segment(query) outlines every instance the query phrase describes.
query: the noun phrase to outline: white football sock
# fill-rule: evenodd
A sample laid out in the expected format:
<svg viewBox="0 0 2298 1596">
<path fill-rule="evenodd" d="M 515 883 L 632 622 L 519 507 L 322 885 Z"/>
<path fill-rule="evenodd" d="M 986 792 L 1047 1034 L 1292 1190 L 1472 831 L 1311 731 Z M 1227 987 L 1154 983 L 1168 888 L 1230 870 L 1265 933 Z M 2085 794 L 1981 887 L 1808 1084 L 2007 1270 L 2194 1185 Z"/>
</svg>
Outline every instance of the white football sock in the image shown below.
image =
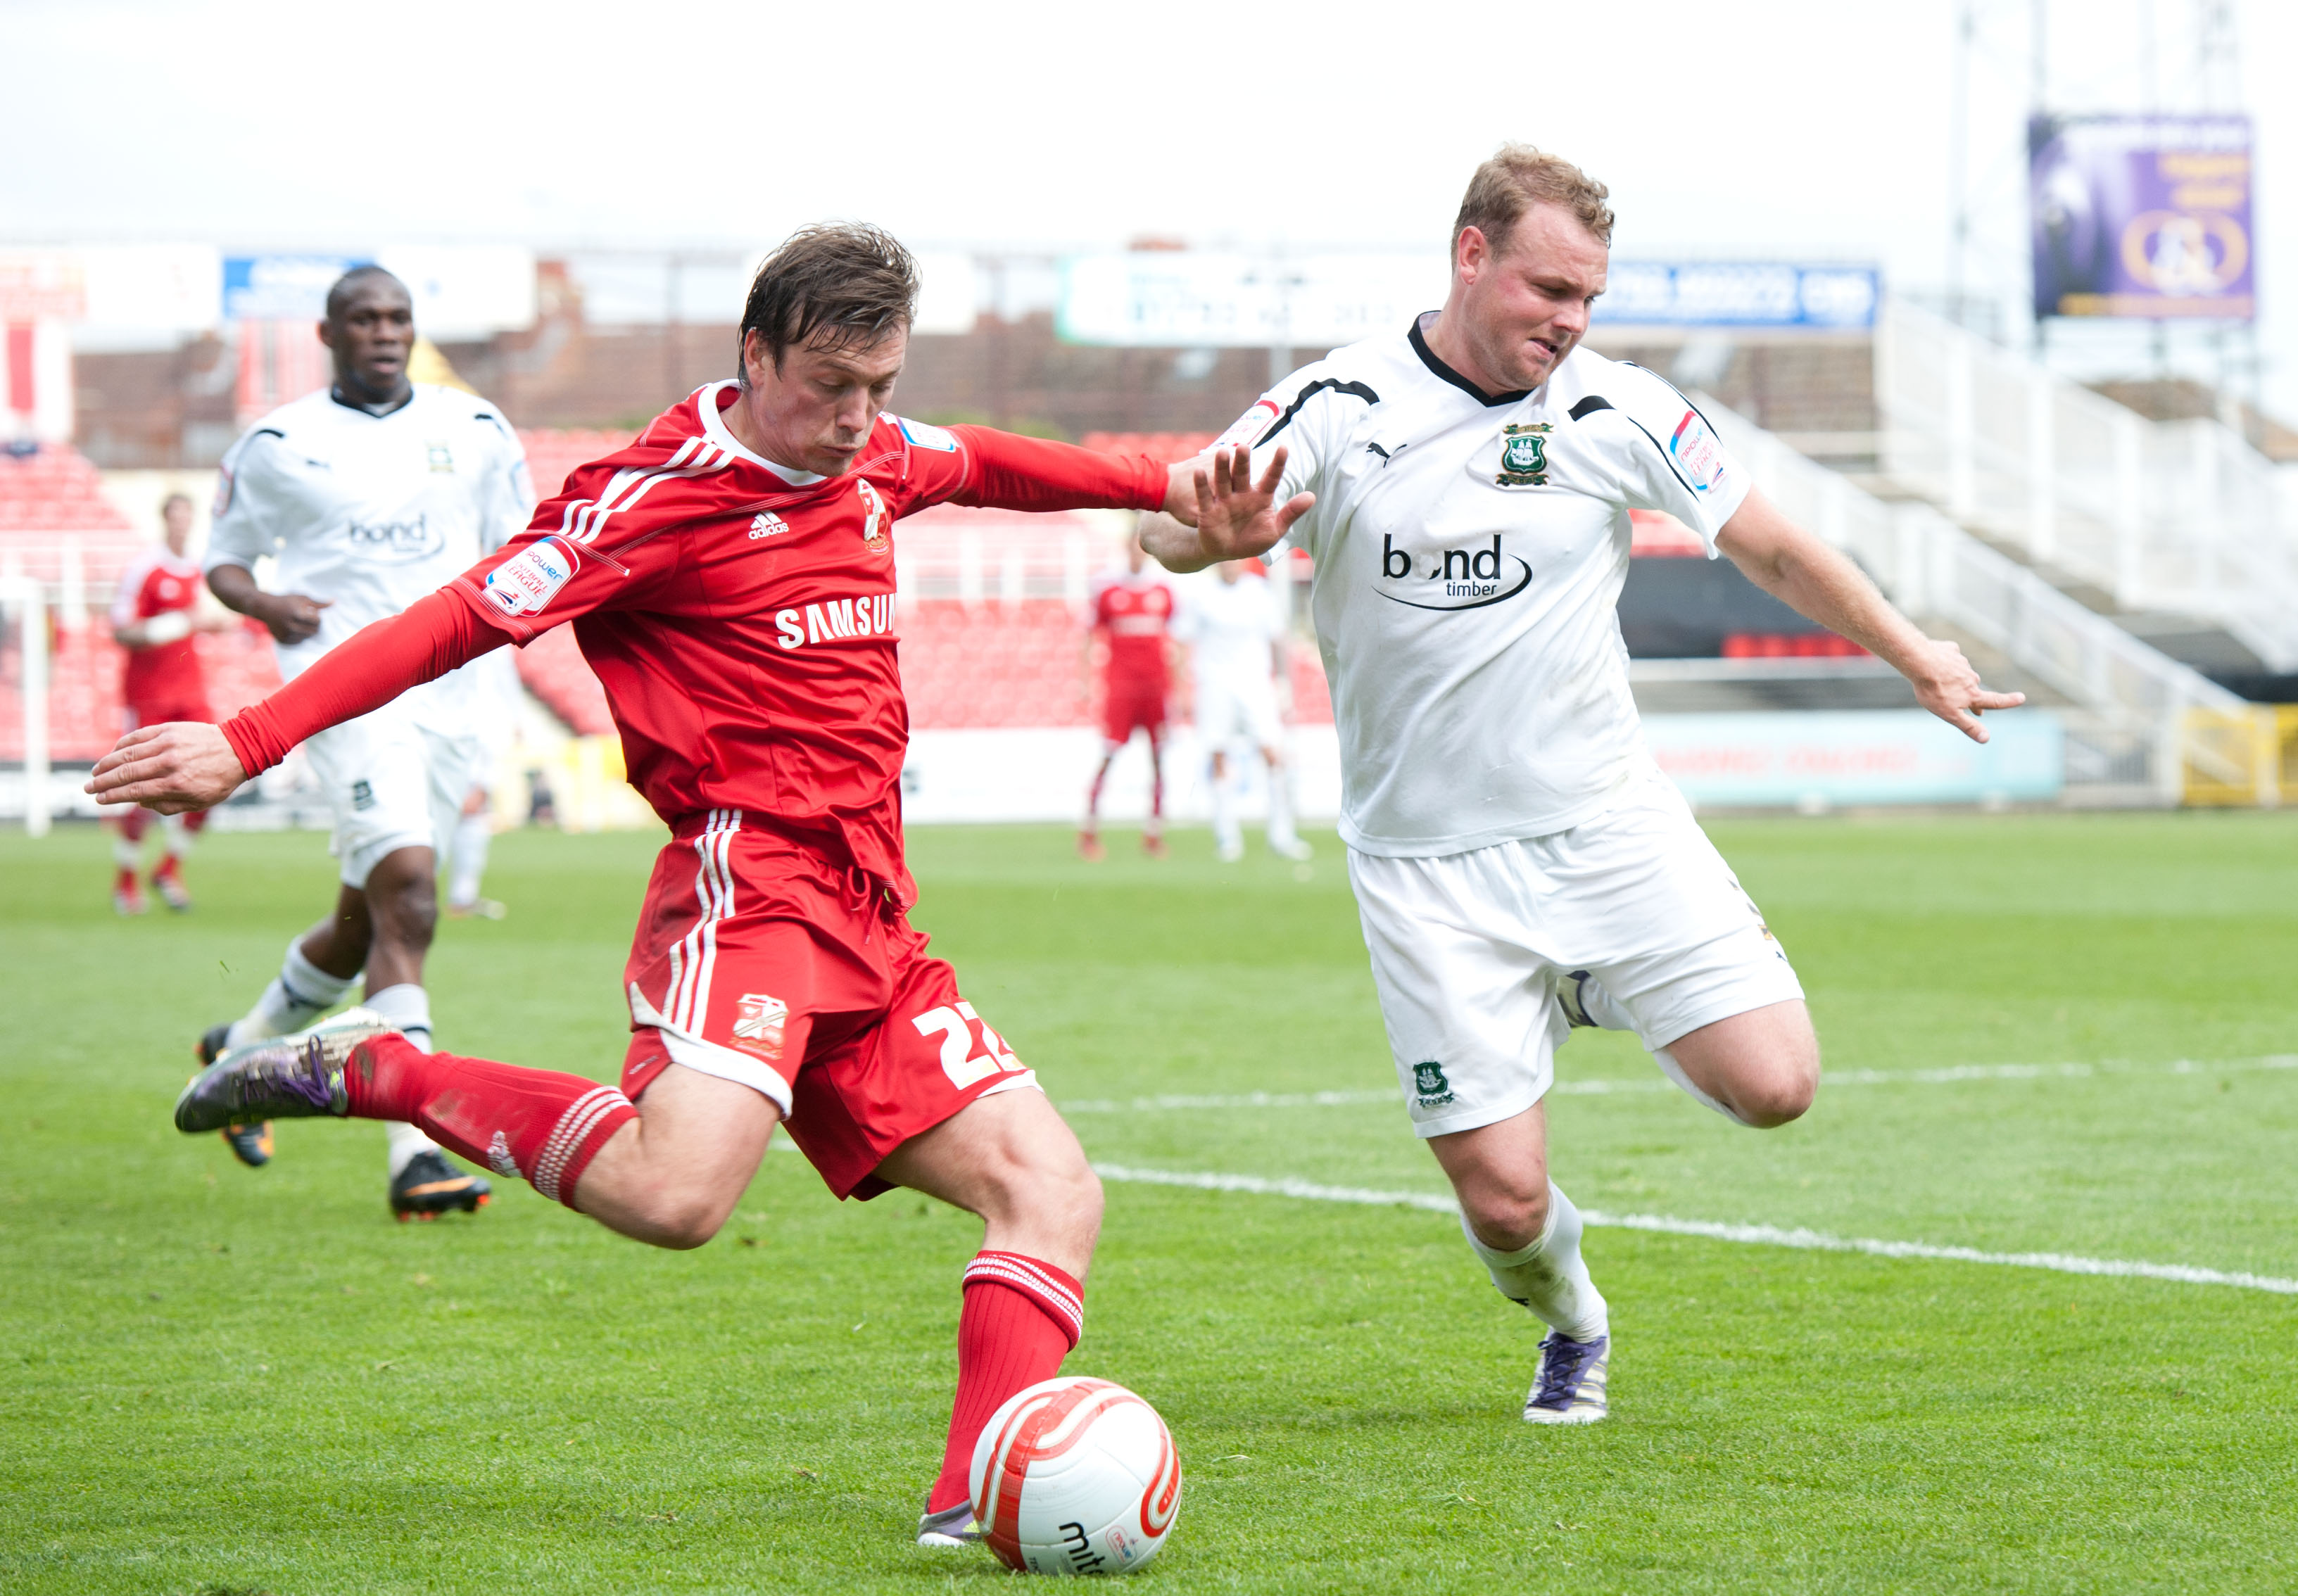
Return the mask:
<svg viewBox="0 0 2298 1596">
<path fill-rule="evenodd" d="M 302 954 L 300 937 L 290 943 L 280 972 L 246 1015 L 233 1023 L 226 1042 L 233 1047 L 302 1030 L 335 1005 L 358 977 L 336 977 L 318 969 Z"/>
<path fill-rule="evenodd" d="M 1495 1286 L 1503 1295 L 1527 1307 L 1538 1319 L 1574 1341 L 1587 1342 L 1608 1334 L 1608 1303 L 1594 1286 L 1579 1248 L 1583 1221 L 1570 1200 L 1551 1182 L 1549 1187 L 1549 1211 L 1541 1238 L 1520 1250 L 1501 1253 L 1478 1239 L 1463 1213 L 1460 1223 L 1467 1242 L 1485 1265 Z"/>
<path fill-rule="evenodd" d="M 456 828 L 451 845 L 452 866 L 448 897 L 451 906 L 467 908 L 477 901 L 492 836 L 492 818 L 489 813 L 462 816 Z"/>
<path fill-rule="evenodd" d="M 1578 981 L 1579 998 L 1583 1011 L 1599 1028 L 1614 1030 L 1633 1031 L 1636 1028 L 1626 1010 L 1606 988 L 1599 977 L 1590 973 Z"/>
<path fill-rule="evenodd" d="M 431 1019 L 426 989 L 417 983 L 401 983 L 377 990 L 366 997 L 363 1006 L 376 1014 L 384 1022 L 407 1036 L 408 1039 L 426 1053 L 434 1051 Z"/>
<path fill-rule="evenodd" d="M 1233 771 L 1211 778 L 1212 826 L 1217 847 L 1225 853 L 1242 848 L 1242 832 L 1236 812 L 1236 773 Z"/>
<path fill-rule="evenodd" d="M 1269 813 L 1266 835 L 1273 849 L 1281 852 L 1288 851 L 1298 845 L 1294 816 L 1291 768 L 1288 765 L 1270 765 L 1268 770 Z"/>
<path fill-rule="evenodd" d="M 179 859 L 188 855 L 192 849 L 194 834 L 187 830 L 183 815 L 173 815 L 162 816 L 165 852 L 169 856 Z"/>
<path fill-rule="evenodd" d="M 394 1180 L 416 1156 L 426 1150 L 435 1150 L 438 1145 L 412 1124 L 387 1121 L 384 1124 L 387 1140 L 387 1178 Z"/>
<path fill-rule="evenodd" d="M 365 1000 L 365 1006 L 403 1034 L 411 1044 L 426 1053 L 434 1051 L 427 990 L 415 983 L 401 983 L 378 990 Z M 395 1179 L 409 1161 L 424 1151 L 436 1148 L 438 1145 L 410 1123 L 386 1121 L 388 1176 Z"/>
<path fill-rule="evenodd" d="M 1737 1123 L 1747 1124 L 1733 1111 L 1694 1084 L 1671 1053 L 1666 1049 L 1652 1049 L 1652 1055 L 1671 1080 L 1696 1101 Z"/>
</svg>

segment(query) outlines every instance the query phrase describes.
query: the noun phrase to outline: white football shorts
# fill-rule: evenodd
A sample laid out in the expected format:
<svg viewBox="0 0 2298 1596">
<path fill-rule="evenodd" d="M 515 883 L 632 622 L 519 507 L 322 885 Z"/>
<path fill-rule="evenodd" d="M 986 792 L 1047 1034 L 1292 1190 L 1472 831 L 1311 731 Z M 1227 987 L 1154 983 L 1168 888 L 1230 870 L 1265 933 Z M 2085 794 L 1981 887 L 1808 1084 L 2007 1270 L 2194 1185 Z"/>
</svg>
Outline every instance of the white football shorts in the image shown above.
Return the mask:
<svg viewBox="0 0 2298 1596">
<path fill-rule="evenodd" d="M 1284 730 L 1277 708 L 1274 681 L 1267 676 L 1234 677 L 1198 675 L 1195 679 L 1194 717 L 1199 737 L 1208 750 L 1219 750 L 1247 742 L 1258 748 L 1283 748 Z"/>
<path fill-rule="evenodd" d="M 1475 1129 L 1517 1115 L 1541 1099 L 1554 1081 L 1554 1052 L 1571 1030 L 1557 994 L 1560 977 L 1588 971 L 1628 1016 L 1645 1047 L 1656 1051 L 1717 1020 L 1804 996 L 1786 954 L 1676 790 L 1655 771 L 1632 782 L 1613 809 L 1567 831 L 1436 857 L 1385 857 L 1350 851 L 1349 864 L 1381 1008 L 1410 1115 L 1422 1137 Z"/>
<path fill-rule="evenodd" d="M 389 854 L 403 848 L 426 847 L 444 858 L 471 785 L 492 775 L 488 741 L 477 734 L 450 735 L 421 724 L 401 704 L 394 703 L 313 735 L 303 747 L 336 821 L 329 850 L 338 857 L 343 883 L 361 890 L 375 866 Z"/>
</svg>

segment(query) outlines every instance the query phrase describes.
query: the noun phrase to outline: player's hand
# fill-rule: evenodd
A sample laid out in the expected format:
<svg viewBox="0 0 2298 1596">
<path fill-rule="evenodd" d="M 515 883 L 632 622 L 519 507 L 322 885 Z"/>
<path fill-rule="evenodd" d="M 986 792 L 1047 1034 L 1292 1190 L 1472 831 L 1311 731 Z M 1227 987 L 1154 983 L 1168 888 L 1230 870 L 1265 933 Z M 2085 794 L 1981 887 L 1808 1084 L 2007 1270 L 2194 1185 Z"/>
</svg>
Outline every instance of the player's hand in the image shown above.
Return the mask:
<svg viewBox="0 0 2298 1596">
<path fill-rule="evenodd" d="M 2024 703 L 2024 693 L 1990 691 L 1983 687 L 1979 674 L 1955 642 L 1927 639 L 1922 649 L 1903 669 L 1923 707 L 1983 745 L 1989 738 L 1979 717 L 1985 710 L 2014 708 Z"/>
<path fill-rule="evenodd" d="M 1194 518 L 1201 550 L 1211 561 L 1258 557 L 1275 545 L 1315 501 L 1313 494 L 1301 493 L 1281 507 L 1274 505 L 1288 452 L 1282 445 L 1276 449 L 1259 483 L 1252 482 L 1251 450 L 1241 445 L 1231 451 L 1214 450 L 1209 462 L 1196 463 L 1192 474 Z"/>
<path fill-rule="evenodd" d="M 249 611 L 265 624 L 276 641 L 282 644 L 295 644 L 308 640 L 319 629 L 321 610 L 329 607 L 333 601 L 316 600 L 303 594 L 263 594 L 259 607 Z"/>
<path fill-rule="evenodd" d="M 84 790 L 103 805 L 136 804 L 168 815 L 209 807 L 229 798 L 248 778 L 219 727 L 200 723 L 166 723 L 129 732 L 97 763 Z"/>
</svg>

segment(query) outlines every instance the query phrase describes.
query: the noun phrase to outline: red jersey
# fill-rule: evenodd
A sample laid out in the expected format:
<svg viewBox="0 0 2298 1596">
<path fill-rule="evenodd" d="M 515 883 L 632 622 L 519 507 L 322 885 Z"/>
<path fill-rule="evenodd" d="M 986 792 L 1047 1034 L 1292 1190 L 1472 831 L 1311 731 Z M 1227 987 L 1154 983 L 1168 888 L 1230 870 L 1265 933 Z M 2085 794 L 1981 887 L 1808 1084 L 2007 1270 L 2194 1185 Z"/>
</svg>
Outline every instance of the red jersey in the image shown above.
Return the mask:
<svg viewBox="0 0 2298 1596">
<path fill-rule="evenodd" d="M 910 730 L 898 669 L 893 525 L 900 517 L 940 502 L 1024 509 L 1159 507 L 1166 495 L 1165 467 L 976 427 L 939 428 L 882 415 L 849 471 L 828 479 L 775 465 L 740 445 L 721 418 L 738 385 L 710 385 L 661 415 L 630 448 L 570 473 L 560 496 L 540 507 L 528 531 L 449 586 L 484 623 L 523 641 L 567 621 L 604 689 L 621 734 L 630 780 L 665 821 L 734 808 L 894 886 L 904 905 L 915 896 L 901 860 L 899 781 Z"/>
<path fill-rule="evenodd" d="M 1104 677 L 1112 691 L 1164 693 L 1168 683 L 1168 635 L 1178 606 L 1172 587 L 1146 571 L 1108 580 L 1093 596 L 1092 626 L 1107 633 L 1109 650 Z"/>
<path fill-rule="evenodd" d="M 142 707 L 165 711 L 196 708 L 205 716 L 206 691 L 203 668 L 194 637 L 187 635 L 169 641 L 126 650 L 121 698 L 132 708 Z M 189 612 L 195 603 L 203 580 L 197 564 L 155 544 L 125 570 L 119 581 L 110 615 L 111 624 L 117 628 L 173 612 Z"/>
</svg>

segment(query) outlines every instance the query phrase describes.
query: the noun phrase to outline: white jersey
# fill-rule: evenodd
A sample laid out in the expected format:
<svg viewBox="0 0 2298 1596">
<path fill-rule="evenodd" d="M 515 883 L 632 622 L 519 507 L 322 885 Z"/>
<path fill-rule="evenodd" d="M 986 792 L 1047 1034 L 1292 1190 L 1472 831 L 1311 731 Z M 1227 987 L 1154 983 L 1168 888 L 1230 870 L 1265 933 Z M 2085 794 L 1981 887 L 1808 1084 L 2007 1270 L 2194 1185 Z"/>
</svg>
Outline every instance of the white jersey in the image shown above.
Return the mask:
<svg viewBox="0 0 2298 1596">
<path fill-rule="evenodd" d="M 1185 588 L 1172 634 L 1190 645 L 1193 668 L 1199 679 L 1266 685 L 1273 676 L 1272 645 L 1284 638 L 1285 628 L 1271 583 L 1251 575 L 1233 583 L 1211 575 L 1189 583 Z"/>
<path fill-rule="evenodd" d="M 258 423 L 225 455 L 205 568 L 277 557 L 274 591 L 328 601 L 313 638 L 276 649 L 283 675 L 290 679 L 368 624 L 400 613 L 524 530 L 535 504 L 522 449 L 508 423 L 492 403 L 459 389 L 417 384 L 409 402 L 382 417 L 338 401 L 324 389 L 282 406 Z M 467 666 L 407 694 L 408 707 L 442 731 L 459 731 L 472 711 L 475 685 Z"/>
<path fill-rule="evenodd" d="M 1665 510 L 1694 529 L 1714 558 L 1715 534 L 1745 497 L 1749 481 L 1689 401 L 1652 372 L 1575 349 L 1537 391 L 1488 395 L 1436 358 L 1422 335 L 1433 312 L 1406 333 L 1352 344 L 1287 377 L 1223 435 L 1223 444 L 1252 443 L 1260 465 L 1278 444 L 1291 451 L 1278 501 L 1307 490 L 1318 500 L 1287 536 L 1314 559 L 1311 609 L 1334 702 L 1344 774 L 1341 837 L 1359 852 L 1392 856 L 1436 856 L 1564 831 L 1599 813 L 1650 763 L 1641 743 L 1615 608 L 1629 564 L 1631 507 Z"/>
</svg>

